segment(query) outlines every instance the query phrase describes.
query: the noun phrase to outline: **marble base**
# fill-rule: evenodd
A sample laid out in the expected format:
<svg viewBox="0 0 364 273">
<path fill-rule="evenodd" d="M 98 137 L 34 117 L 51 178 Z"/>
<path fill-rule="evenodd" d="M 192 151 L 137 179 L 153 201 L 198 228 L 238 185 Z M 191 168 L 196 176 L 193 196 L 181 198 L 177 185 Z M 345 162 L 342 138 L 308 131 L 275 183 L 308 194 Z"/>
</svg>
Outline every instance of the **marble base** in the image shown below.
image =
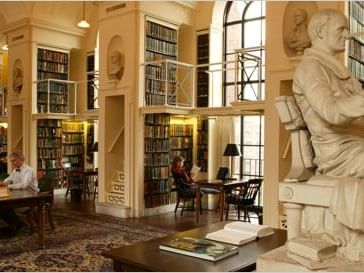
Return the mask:
<svg viewBox="0 0 364 273">
<path fill-rule="evenodd" d="M 256 264 L 256 271 L 259 272 L 306 272 L 310 271 L 331 272 L 364 272 L 364 263 L 358 263 L 347 260 L 340 258 L 335 258 L 332 263 L 328 268 L 316 270 L 311 270 L 298 263 L 287 256 L 287 250 L 286 246 L 282 246 L 264 254 L 258 257 Z"/>
</svg>

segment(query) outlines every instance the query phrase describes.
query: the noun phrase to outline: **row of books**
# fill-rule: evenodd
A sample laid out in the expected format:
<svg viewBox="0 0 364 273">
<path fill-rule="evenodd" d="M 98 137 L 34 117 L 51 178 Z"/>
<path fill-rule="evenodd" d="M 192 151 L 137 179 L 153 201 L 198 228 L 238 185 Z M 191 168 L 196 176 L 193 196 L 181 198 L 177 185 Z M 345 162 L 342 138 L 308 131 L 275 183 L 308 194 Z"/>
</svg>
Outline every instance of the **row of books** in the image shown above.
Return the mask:
<svg viewBox="0 0 364 273">
<path fill-rule="evenodd" d="M 169 138 L 169 126 L 163 125 L 159 126 L 155 125 L 145 125 L 144 132 L 144 137 L 149 138 L 158 138 L 162 139 Z"/>
<path fill-rule="evenodd" d="M 62 143 L 62 139 L 60 138 L 38 138 L 37 141 L 37 145 L 38 147 L 47 148 L 60 147 Z"/>
<path fill-rule="evenodd" d="M 47 148 L 38 147 L 37 150 L 37 155 L 39 159 L 60 159 L 62 156 L 62 150 L 61 148 L 57 148 L 53 147 Z M 38 166 L 39 168 L 39 165 Z"/>
<path fill-rule="evenodd" d="M 166 41 L 158 40 L 148 37 L 146 39 L 146 49 L 149 50 L 159 53 L 168 55 L 176 57 L 177 47 L 178 46 L 174 43 L 171 43 Z"/>
<path fill-rule="evenodd" d="M 83 154 L 84 150 L 82 143 L 81 145 L 64 145 L 62 146 L 62 150 L 63 156 L 65 156 L 78 155 Z"/>
<path fill-rule="evenodd" d="M 147 21 L 146 35 L 147 34 L 148 35 L 159 39 L 168 40 L 168 41 L 176 43 L 177 41 L 177 31 L 174 29 L 169 28 L 165 26 L 149 21 Z"/>
<path fill-rule="evenodd" d="M 68 80 L 68 75 L 64 73 L 49 72 L 39 71 L 37 73 L 37 78 L 38 80 L 49 79 L 55 79 L 64 80 Z"/>
<path fill-rule="evenodd" d="M 180 156 L 184 158 L 187 161 L 191 161 L 192 159 L 192 149 L 189 149 L 185 150 L 171 150 L 169 154 L 171 159 L 175 158 L 176 156 Z"/>
<path fill-rule="evenodd" d="M 80 122 L 71 122 L 73 123 L 68 122 L 64 122 L 63 121 L 62 126 L 63 131 L 68 132 L 78 132 L 83 133 L 84 128 L 84 124 Z"/>
<path fill-rule="evenodd" d="M 145 166 L 166 166 L 168 165 L 170 160 L 169 158 L 169 154 L 167 153 L 157 153 L 153 152 L 155 153 L 146 153 L 144 157 L 145 162 Z"/>
<path fill-rule="evenodd" d="M 62 160 L 60 159 L 54 160 L 56 159 L 38 159 L 37 163 L 38 169 L 45 169 L 50 168 L 54 169 L 58 168 L 62 168 Z"/>
<path fill-rule="evenodd" d="M 40 137 L 62 137 L 62 128 L 56 127 L 37 127 L 37 136 Z"/>
<path fill-rule="evenodd" d="M 155 125 L 169 125 L 170 121 L 170 115 L 168 114 L 149 114 L 145 116 L 145 122 L 146 124 Z"/>
<path fill-rule="evenodd" d="M 348 66 L 354 76 L 359 79 L 363 81 L 364 81 L 364 65 L 358 61 L 354 59 L 350 58 L 348 60 Z"/>
<path fill-rule="evenodd" d="M 67 73 L 68 71 L 68 66 L 67 64 L 57 63 L 45 61 L 38 61 L 37 66 L 38 71 L 42 71 L 58 73 Z"/>
<path fill-rule="evenodd" d="M 66 105 L 68 102 L 68 98 L 63 95 L 52 95 L 48 96 L 48 94 L 40 94 L 38 93 L 37 99 L 37 103 L 40 104 L 47 104 L 48 102 L 51 104 L 61 104 Z"/>
<path fill-rule="evenodd" d="M 57 127 L 61 128 L 62 126 L 62 122 L 61 120 L 51 119 L 39 119 L 37 125 L 39 127 Z"/>
<path fill-rule="evenodd" d="M 63 142 L 67 144 L 74 143 L 83 143 L 83 132 L 77 133 L 72 133 L 68 132 L 63 129 Z"/>
<path fill-rule="evenodd" d="M 192 136 L 193 134 L 193 125 L 189 124 L 171 124 L 170 127 L 170 135 L 173 136 Z"/>
<path fill-rule="evenodd" d="M 49 92 L 55 94 L 64 94 L 68 92 L 68 85 L 67 83 L 59 82 L 49 81 L 49 86 L 47 81 L 44 82 L 39 82 L 37 86 L 38 87 L 37 90 L 39 94 L 39 92 L 48 93 L 48 85 L 49 87 Z"/>
<path fill-rule="evenodd" d="M 77 156 L 72 156 L 66 155 L 68 156 L 63 156 L 62 159 L 63 162 L 68 162 L 72 164 L 70 165 L 81 164 L 83 163 L 83 157 Z"/>
<path fill-rule="evenodd" d="M 69 113 L 69 109 L 68 105 L 64 104 L 54 104 L 49 106 L 49 112 L 54 113 Z M 38 113 L 48 113 L 48 108 L 47 103 L 41 104 L 43 103 L 38 103 L 37 108 Z"/>
<path fill-rule="evenodd" d="M 67 64 L 68 62 L 68 55 L 67 53 L 50 50 L 38 48 L 38 61 L 40 61 L 42 60 L 55 62 Z"/>
<path fill-rule="evenodd" d="M 168 65 L 168 68 L 166 68 L 166 65 L 159 66 L 147 65 L 145 69 L 145 72 L 146 78 L 152 79 L 161 80 L 165 81 L 166 80 L 169 82 L 176 82 L 176 67 L 174 66 Z"/>
<path fill-rule="evenodd" d="M 147 93 L 146 95 L 145 93 L 145 100 L 146 105 L 163 105 L 167 103 L 169 105 L 175 105 L 176 103 L 176 97 L 175 95 L 171 95 L 167 96 L 167 102 L 166 99 L 166 95 L 162 94 Z"/>
<path fill-rule="evenodd" d="M 170 204 L 170 194 L 168 193 L 160 193 L 162 194 L 146 195 L 144 196 L 145 202 L 145 207 L 147 208 L 151 208 Z"/>
<path fill-rule="evenodd" d="M 351 16 L 350 17 L 349 23 L 350 31 L 354 33 L 361 32 L 363 32 L 364 30 L 364 26 L 361 24 L 355 19 Z M 364 43 L 364 37 L 361 35 L 359 35 L 354 37 L 354 39 L 356 39 L 363 43 Z"/>
<path fill-rule="evenodd" d="M 168 179 L 169 177 L 169 167 L 167 166 L 163 166 L 165 167 L 145 167 L 145 174 L 144 172 L 145 181 L 151 180 Z"/>
<path fill-rule="evenodd" d="M 167 59 L 176 60 L 177 58 L 178 57 L 174 56 L 165 55 L 161 53 L 150 51 L 146 51 L 145 54 L 145 61 L 148 62 L 152 61 L 163 60 Z"/>
<path fill-rule="evenodd" d="M 168 180 L 161 180 L 159 181 L 149 181 L 144 184 L 144 190 L 145 194 L 166 193 L 168 193 L 170 189 L 169 182 L 168 184 Z"/>
<path fill-rule="evenodd" d="M 357 21 L 363 25 L 364 25 L 364 7 L 357 1 L 350 1 L 349 7 L 349 11 L 350 15 L 351 16 L 357 20 Z"/>
<path fill-rule="evenodd" d="M 159 93 L 163 94 L 167 92 L 166 91 L 170 94 L 175 94 L 176 90 L 176 83 L 172 83 L 170 82 L 166 83 L 165 81 L 148 79 L 147 77 L 146 82 L 145 91 L 149 93 Z"/>
<path fill-rule="evenodd" d="M 364 62 L 363 57 L 364 59 L 364 45 L 361 43 L 353 39 L 351 39 L 349 45 L 349 55 L 353 57 L 359 61 Z"/>
<path fill-rule="evenodd" d="M 186 137 L 180 138 L 182 137 L 175 137 L 170 139 L 170 149 L 181 149 L 192 148 L 192 138 L 190 137 Z"/>
</svg>

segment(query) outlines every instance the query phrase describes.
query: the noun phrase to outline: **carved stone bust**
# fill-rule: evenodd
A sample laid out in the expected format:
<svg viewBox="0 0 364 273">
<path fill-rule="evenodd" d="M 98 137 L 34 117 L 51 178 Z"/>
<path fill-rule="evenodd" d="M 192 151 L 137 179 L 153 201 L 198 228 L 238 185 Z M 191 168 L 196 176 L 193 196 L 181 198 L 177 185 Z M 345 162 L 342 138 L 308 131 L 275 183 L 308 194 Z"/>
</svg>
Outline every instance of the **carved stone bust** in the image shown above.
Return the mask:
<svg viewBox="0 0 364 273">
<path fill-rule="evenodd" d="M 124 73 L 124 58 L 123 54 L 118 51 L 115 51 L 111 52 L 108 65 L 108 73 L 109 79 L 114 80 L 120 80 L 122 77 Z"/>
<path fill-rule="evenodd" d="M 310 47 L 311 45 L 307 30 L 307 13 L 305 10 L 301 9 L 296 9 L 293 14 L 293 19 L 294 25 L 290 33 L 288 43 L 288 47 L 294 51 L 296 55 L 302 55 L 304 49 Z"/>
<path fill-rule="evenodd" d="M 17 59 L 14 64 L 13 69 L 13 80 L 12 82 L 13 92 L 19 94 L 21 93 L 23 86 L 23 69 L 22 64 L 20 59 Z"/>
</svg>

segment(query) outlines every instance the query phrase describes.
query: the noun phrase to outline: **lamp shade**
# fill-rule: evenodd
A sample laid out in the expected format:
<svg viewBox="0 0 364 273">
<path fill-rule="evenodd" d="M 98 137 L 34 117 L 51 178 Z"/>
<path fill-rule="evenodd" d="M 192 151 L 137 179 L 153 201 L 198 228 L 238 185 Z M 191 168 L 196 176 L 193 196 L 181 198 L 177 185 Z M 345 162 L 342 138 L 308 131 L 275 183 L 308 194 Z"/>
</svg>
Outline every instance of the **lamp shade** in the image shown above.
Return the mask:
<svg viewBox="0 0 364 273">
<path fill-rule="evenodd" d="M 223 155 L 226 156 L 239 156 L 241 155 L 238 147 L 236 144 L 227 144 L 227 146 L 226 147 Z"/>
<path fill-rule="evenodd" d="M 98 142 L 95 142 L 92 147 L 92 151 L 94 152 L 98 152 Z"/>
</svg>

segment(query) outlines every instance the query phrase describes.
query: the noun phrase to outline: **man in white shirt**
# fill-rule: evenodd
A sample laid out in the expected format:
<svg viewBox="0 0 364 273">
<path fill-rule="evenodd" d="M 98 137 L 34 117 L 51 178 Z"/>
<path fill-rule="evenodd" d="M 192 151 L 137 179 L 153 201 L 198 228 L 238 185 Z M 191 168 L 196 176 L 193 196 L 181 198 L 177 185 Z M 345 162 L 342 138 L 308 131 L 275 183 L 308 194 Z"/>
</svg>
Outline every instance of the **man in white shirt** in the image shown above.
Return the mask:
<svg viewBox="0 0 364 273">
<path fill-rule="evenodd" d="M 25 159 L 23 154 L 19 152 L 13 152 L 9 157 L 14 167 L 12 172 L 5 180 L 0 182 L 0 187 L 8 185 L 9 189 L 14 190 L 31 190 L 38 191 L 38 185 L 36 176 L 30 166 L 25 163 Z M 0 210 L 0 219 L 4 220 L 9 226 L 5 229 L 4 229 L 2 233 L 6 233 L 8 235 L 13 235 L 22 228 L 24 224 L 17 215 L 14 210 L 10 209 L 6 210 Z"/>
</svg>

